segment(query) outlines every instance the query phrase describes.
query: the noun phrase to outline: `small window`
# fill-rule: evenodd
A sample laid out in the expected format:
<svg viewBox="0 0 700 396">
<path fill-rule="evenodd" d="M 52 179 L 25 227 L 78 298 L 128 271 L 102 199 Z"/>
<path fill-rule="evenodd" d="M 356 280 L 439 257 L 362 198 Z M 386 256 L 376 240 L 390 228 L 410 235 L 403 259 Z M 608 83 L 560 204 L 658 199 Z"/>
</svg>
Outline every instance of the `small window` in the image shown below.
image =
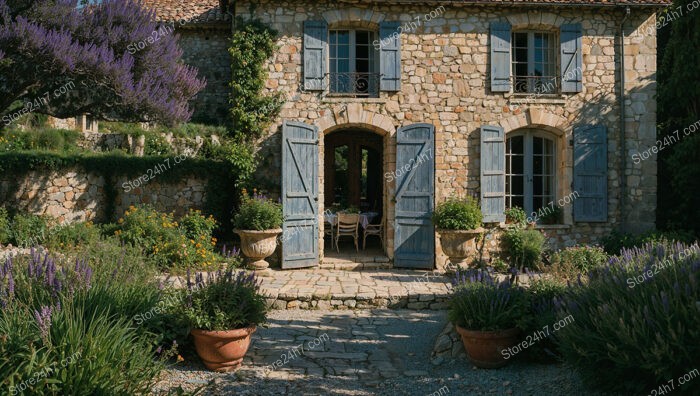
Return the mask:
<svg viewBox="0 0 700 396">
<path fill-rule="evenodd" d="M 522 207 L 528 214 L 539 211 L 555 199 L 556 174 L 555 165 L 555 150 L 556 144 L 554 140 L 537 131 L 528 131 L 508 137 L 506 144 L 506 207 Z"/>
<path fill-rule="evenodd" d="M 559 90 L 556 75 L 556 39 L 555 34 L 547 32 L 522 31 L 513 33 L 511 44 L 512 48 L 512 71 L 514 78 L 514 93 L 554 94 Z"/>
<path fill-rule="evenodd" d="M 374 31 L 354 30 L 329 30 L 330 94 L 372 97 L 377 97 L 379 87 L 378 58 L 377 51 L 372 43 L 376 40 L 377 36 Z"/>
</svg>

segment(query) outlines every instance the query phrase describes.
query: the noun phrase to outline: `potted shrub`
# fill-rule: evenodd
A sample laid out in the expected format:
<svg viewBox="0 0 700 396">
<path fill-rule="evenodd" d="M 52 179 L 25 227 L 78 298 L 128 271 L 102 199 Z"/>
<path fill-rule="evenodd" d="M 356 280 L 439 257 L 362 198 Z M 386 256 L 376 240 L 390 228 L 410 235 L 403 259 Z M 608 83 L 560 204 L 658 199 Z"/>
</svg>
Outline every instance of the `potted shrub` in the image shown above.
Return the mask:
<svg viewBox="0 0 700 396">
<path fill-rule="evenodd" d="M 504 366 L 508 361 L 503 351 L 516 345 L 519 340 L 520 328 L 523 328 L 527 310 L 527 300 L 523 290 L 513 285 L 508 281 L 496 282 L 488 272 L 480 270 L 473 270 L 465 272 L 457 272 L 453 284 L 453 288 L 448 315 L 449 319 L 455 326 L 462 339 L 468 357 L 475 366 L 483 368 L 496 368 Z"/>
<path fill-rule="evenodd" d="M 433 220 L 438 232 L 443 252 L 449 257 L 451 263 L 458 266 L 466 265 L 467 258 L 471 256 L 476 250 L 475 240 L 484 230 L 482 227 L 482 214 L 477 202 L 474 198 L 470 197 L 464 199 L 450 199 L 438 205 L 433 215 Z"/>
<path fill-rule="evenodd" d="M 211 274 L 205 283 L 201 273 L 196 275 L 196 282 L 193 287 L 188 271 L 187 291 L 183 312 L 184 316 L 190 327 L 197 353 L 207 368 L 213 371 L 222 372 L 234 371 L 240 367 L 244 356 L 250 346 L 251 334 L 256 331 L 257 326 L 265 322 L 266 316 L 266 306 L 264 298 L 258 291 L 259 285 L 253 273 L 222 271 Z"/>
<path fill-rule="evenodd" d="M 519 207 L 513 207 L 505 210 L 504 215 L 505 213 L 506 219 L 506 224 L 512 224 L 523 225 L 527 223 L 527 215 L 523 209 Z"/>
<path fill-rule="evenodd" d="M 282 231 L 283 216 L 281 204 L 275 202 L 262 195 L 256 193 L 250 198 L 243 189 L 242 203 L 238 213 L 233 219 L 235 231 L 241 238 L 241 247 L 244 254 L 248 259 L 248 267 L 262 273 L 268 269 L 269 264 L 265 259 L 274 253 L 277 245 L 277 237 Z"/>
</svg>

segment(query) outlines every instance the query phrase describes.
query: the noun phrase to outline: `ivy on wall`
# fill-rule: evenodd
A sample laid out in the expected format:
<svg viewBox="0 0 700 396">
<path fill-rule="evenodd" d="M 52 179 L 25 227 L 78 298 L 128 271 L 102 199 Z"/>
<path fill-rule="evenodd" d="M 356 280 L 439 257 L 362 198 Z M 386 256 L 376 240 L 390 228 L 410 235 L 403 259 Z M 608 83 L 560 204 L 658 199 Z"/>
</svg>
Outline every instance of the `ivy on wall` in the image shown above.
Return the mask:
<svg viewBox="0 0 700 396">
<path fill-rule="evenodd" d="M 229 50 L 231 56 L 232 68 L 231 95 L 231 113 L 234 132 L 234 137 L 237 142 L 252 142 L 264 136 L 265 130 L 273 119 L 278 115 L 283 103 L 282 94 L 278 92 L 270 95 L 262 95 L 268 76 L 265 63 L 274 53 L 277 48 L 276 43 L 277 31 L 256 18 L 248 20 L 238 17 L 236 22 Z"/>
<path fill-rule="evenodd" d="M 167 157 L 156 156 L 138 157 L 119 154 L 67 154 L 43 152 L 9 152 L 0 154 L 0 174 L 11 174 L 10 182 L 14 184 L 9 186 L 8 191 L 18 191 L 20 182 L 31 172 L 47 173 L 77 170 L 103 177 L 105 181 L 104 189 L 105 201 L 104 212 L 106 221 L 111 221 L 121 215 L 115 212 L 118 189 L 117 181 L 118 177 L 136 178 L 163 164 Z M 236 199 L 234 195 L 238 172 L 230 162 L 217 160 L 198 158 L 188 158 L 177 164 L 170 158 L 171 167 L 157 176 L 154 182 L 165 184 L 174 184 L 192 176 L 206 180 L 207 184 L 204 212 L 212 215 L 220 221 L 222 234 L 228 234 L 231 228 L 229 220 Z M 0 197 L 8 192 L 1 192 Z"/>
</svg>

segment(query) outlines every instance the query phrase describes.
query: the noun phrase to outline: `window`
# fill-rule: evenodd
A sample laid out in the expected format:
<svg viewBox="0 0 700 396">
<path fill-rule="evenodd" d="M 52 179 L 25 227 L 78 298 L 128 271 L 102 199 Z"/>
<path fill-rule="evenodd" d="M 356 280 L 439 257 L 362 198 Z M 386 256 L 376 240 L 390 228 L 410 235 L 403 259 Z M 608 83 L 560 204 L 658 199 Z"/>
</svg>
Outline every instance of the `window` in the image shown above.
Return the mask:
<svg viewBox="0 0 700 396">
<path fill-rule="evenodd" d="M 529 214 L 538 211 L 555 199 L 556 182 L 555 177 L 555 152 L 556 144 L 554 140 L 537 131 L 526 131 L 508 137 L 506 143 L 506 207 L 521 207 Z"/>
<path fill-rule="evenodd" d="M 377 52 L 372 43 L 376 40 L 376 32 L 360 30 L 329 30 L 330 93 L 335 94 L 362 96 L 378 96 L 379 81 Z"/>
<path fill-rule="evenodd" d="M 512 71 L 514 78 L 514 93 L 528 93 L 547 94 L 556 93 L 558 86 L 556 67 L 556 53 L 555 46 L 556 38 L 553 33 L 531 31 L 513 32 L 511 43 L 512 49 Z"/>
</svg>

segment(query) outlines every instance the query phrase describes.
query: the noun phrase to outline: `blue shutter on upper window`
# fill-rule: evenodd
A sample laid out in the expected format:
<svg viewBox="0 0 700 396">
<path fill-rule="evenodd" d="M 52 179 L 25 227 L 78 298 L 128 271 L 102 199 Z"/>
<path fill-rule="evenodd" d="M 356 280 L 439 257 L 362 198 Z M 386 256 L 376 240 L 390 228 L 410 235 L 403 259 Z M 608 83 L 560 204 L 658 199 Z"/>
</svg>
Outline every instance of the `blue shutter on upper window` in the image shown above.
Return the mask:
<svg viewBox="0 0 700 396">
<path fill-rule="evenodd" d="M 388 21 L 390 22 L 381 22 L 379 26 L 380 74 L 380 89 L 383 91 L 400 91 L 401 87 L 401 38 L 399 33 L 400 22 Z"/>
<path fill-rule="evenodd" d="M 505 133 L 503 128 L 498 126 L 481 126 L 481 156 L 480 160 L 481 176 L 481 183 L 480 187 L 481 195 L 481 205 L 484 222 L 501 222 L 505 221 L 505 174 L 506 170 L 505 161 Z"/>
<path fill-rule="evenodd" d="M 582 222 L 607 222 L 608 212 L 608 201 L 607 182 L 608 178 L 607 157 L 607 131 L 604 125 L 585 125 L 574 128 L 574 179 L 573 183 L 574 209 L 574 220 Z"/>
<path fill-rule="evenodd" d="M 561 71 L 562 79 L 561 92 L 568 93 L 582 92 L 582 28 L 580 24 L 563 24 L 560 29 L 560 51 Z"/>
<path fill-rule="evenodd" d="M 304 68 L 304 90 L 317 91 L 325 89 L 325 85 L 326 65 L 328 57 L 328 24 L 324 21 L 304 21 L 304 39 L 303 46 Z"/>
<path fill-rule="evenodd" d="M 511 26 L 508 22 L 492 22 L 490 26 L 491 50 L 491 92 L 509 92 L 511 88 Z"/>
</svg>

